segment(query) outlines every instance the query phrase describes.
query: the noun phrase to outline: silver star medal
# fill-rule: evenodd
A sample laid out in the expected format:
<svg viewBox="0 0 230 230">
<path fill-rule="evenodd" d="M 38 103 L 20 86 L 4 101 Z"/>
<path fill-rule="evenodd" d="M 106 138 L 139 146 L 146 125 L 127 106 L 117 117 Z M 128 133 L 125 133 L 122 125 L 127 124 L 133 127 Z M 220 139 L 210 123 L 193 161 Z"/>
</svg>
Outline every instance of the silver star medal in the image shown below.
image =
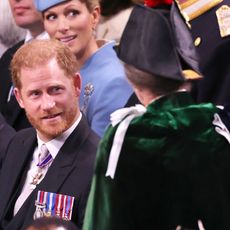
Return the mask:
<svg viewBox="0 0 230 230">
<path fill-rule="evenodd" d="M 41 203 L 37 201 L 35 201 L 36 211 L 35 209 L 34 217 L 33 215 L 34 220 L 40 218 L 44 216 L 44 214 L 43 210 L 46 206 L 46 204 Z"/>
</svg>

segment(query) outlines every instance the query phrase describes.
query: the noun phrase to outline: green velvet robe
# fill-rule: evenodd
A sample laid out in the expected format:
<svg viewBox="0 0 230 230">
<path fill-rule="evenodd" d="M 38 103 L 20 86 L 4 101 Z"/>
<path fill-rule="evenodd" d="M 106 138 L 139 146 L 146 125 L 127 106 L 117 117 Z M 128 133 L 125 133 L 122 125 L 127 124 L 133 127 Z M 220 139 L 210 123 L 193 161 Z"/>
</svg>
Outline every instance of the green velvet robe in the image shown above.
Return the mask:
<svg viewBox="0 0 230 230">
<path fill-rule="evenodd" d="M 197 105 L 193 102 L 189 94 L 185 92 L 179 92 L 174 94 L 162 97 L 149 105 L 145 114 L 132 120 L 127 131 L 118 163 L 114 179 L 105 176 L 108 163 L 108 159 L 113 139 L 117 126 L 108 128 L 98 150 L 95 172 L 85 216 L 84 230 L 173 230 L 179 225 L 196 229 L 198 219 L 202 221 L 206 230 L 221 230 L 230 229 L 230 146 L 226 139 L 216 132 L 212 123 L 214 114 L 219 110 L 211 103 Z"/>
</svg>

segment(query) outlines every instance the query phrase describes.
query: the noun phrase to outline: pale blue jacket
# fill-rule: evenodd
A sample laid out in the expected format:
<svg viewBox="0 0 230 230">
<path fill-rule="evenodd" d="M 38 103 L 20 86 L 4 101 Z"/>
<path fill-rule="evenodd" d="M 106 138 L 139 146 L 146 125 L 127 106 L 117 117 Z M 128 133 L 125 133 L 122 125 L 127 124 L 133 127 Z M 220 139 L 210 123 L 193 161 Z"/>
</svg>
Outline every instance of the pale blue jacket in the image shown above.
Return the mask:
<svg viewBox="0 0 230 230">
<path fill-rule="evenodd" d="M 100 136 L 103 136 L 106 127 L 110 121 L 110 114 L 116 110 L 120 108 L 124 107 L 127 101 L 133 92 L 133 91 L 127 80 L 125 75 L 124 68 L 117 56 L 113 48 L 116 43 L 112 41 L 107 43 L 104 45 L 88 59 L 81 69 L 80 72 L 82 79 L 82 90 L 80 98 L 80 107 L 83 112 L 86 116 L 89 124 L 94 131 Z"/>
</svg>

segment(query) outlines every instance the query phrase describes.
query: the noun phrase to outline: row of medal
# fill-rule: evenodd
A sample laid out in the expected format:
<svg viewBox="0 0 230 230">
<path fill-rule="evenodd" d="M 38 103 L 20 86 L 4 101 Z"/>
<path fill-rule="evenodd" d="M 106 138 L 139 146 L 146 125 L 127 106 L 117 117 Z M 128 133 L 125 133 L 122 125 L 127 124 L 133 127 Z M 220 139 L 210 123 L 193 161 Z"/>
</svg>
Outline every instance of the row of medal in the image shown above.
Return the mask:
<svg viewBox="0 0 230 230">
<path fill-rule="evenodd" d="M 44 216 L 52 216 L 59 217 L 66 220 L 71 220 L 73 207 L 74 203 L 74 197 L 67 195 L 53 193 L 49 192 L 42 191 L 38 190 L 37 197 L 35 203 L 36 209 L 34 215 L 34 219 L 40 218 Z"/>
</svg>

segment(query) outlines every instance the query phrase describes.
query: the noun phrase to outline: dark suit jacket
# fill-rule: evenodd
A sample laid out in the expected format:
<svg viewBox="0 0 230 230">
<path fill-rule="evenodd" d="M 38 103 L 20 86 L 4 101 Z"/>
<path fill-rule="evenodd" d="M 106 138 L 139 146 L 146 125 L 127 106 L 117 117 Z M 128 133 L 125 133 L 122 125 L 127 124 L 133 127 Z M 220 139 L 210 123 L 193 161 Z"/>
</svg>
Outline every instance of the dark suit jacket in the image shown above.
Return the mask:
<svg viewBox="0 0 230 230">
<path fill-rule="evenodd" d="M 38 190 L 40 190 L 73 196 L 75 197 L 74 206 L 72 216 L 72 221 L 76 223 L 79 228 L 82 226 L 86 203 L 91 183 L 91 179 L 93 174 L 94 164 L 97 146 L 99 139 L 95 133 L 91 131 L 84 117 L 83 117 L 78 125 L 71 135 L 68 138 L 56 156 L 45 177 L 37 187 L 32 192 L 16 215 L 12 217 L 15 202 L 20 192 L 25 180 L 26 173 L 29 167 L 35 146 L 37 145 L 36 133 L 33 128 L 26 129 L 19 132 L 14 138 L 7 152 L 7 156 L 4 162 L 0 179 L 0 229 L 9 230 L 17 230 L 22 229 L 32 221 L 35 210 L 35 202 Z"/>
<path fill-rule="evenodd" d="M 19 130 L 23 128 L 31 127 L 30 123 L 29 123 L 25 114 L 24 109 L 21 109 L 14 96 L 12 96 L 10 101 L 8 103 L 7 100 L 8 96 L 12 83 L 10 69 L 10 65 L 12 58 L 15 53 L 24 43 L 24 41 L 21 41 L 15 45 L 7 50 L 3 55 L 0 60 L 0 110 L 8 123 L 16 130 Z"/>
<path fill-rule="evenodd" d="M 11 139 L 14 135 L 16 132 L 12 127 L 7 124 L 4 118 L 0 112 L 0 173 L 1 171 L 1 170 L 3 159 L 5 155 L 5 151 L 7 146 Z"/>
</svg>

